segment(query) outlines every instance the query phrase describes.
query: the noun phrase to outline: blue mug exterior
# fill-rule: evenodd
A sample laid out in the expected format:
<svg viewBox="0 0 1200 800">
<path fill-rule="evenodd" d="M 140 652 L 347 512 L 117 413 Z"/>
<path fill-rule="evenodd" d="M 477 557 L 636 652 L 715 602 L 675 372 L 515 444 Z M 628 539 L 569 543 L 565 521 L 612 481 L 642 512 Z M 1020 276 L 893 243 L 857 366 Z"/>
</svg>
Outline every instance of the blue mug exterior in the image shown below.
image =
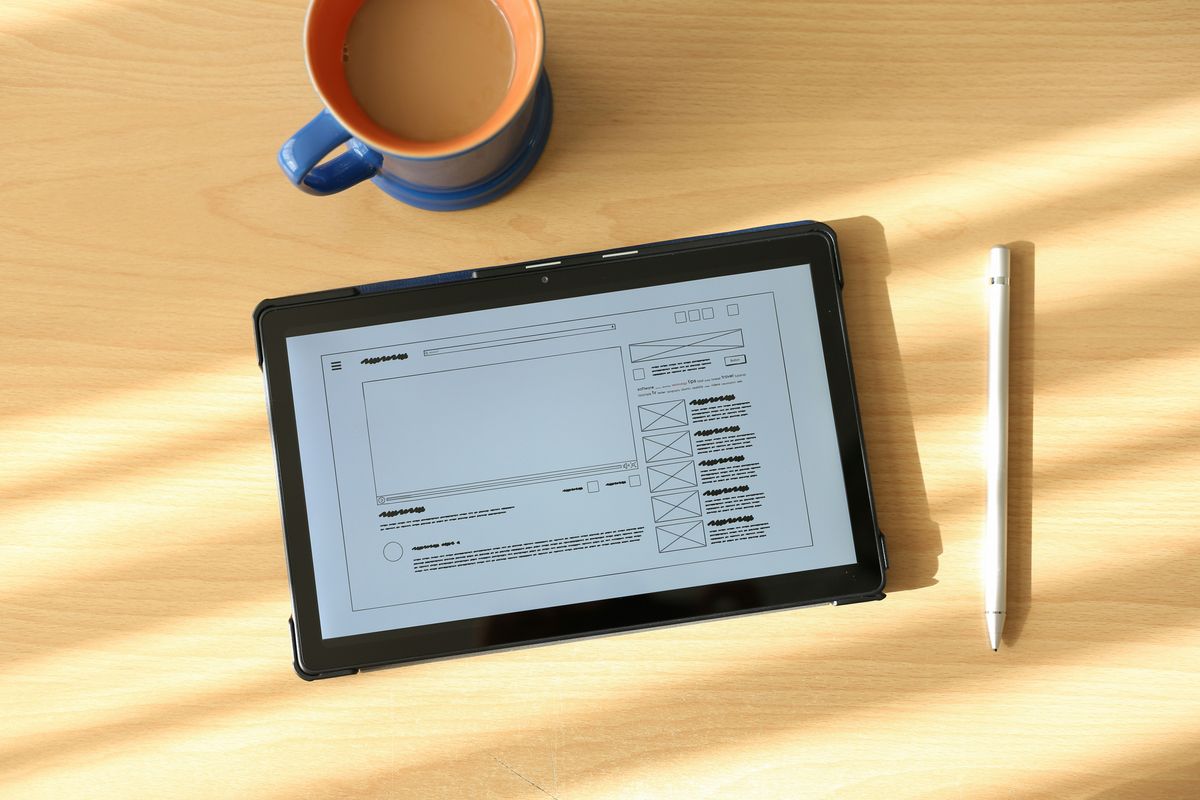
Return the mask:
<svg viewBox="0 0 1200 800">
<path fill-rule="evenodd" d="M 518 185 L 538 161 L 548 139 L 553 117 L 553 101 L 549 78 L 542 67 L 533 89 L 510 120 L 489 138 L 466 149 L 439 156 L 423 157 L 384 151 L 362 142 L 326 108 L 283 144 L 277 158 L 284 173 L 296 187 L 309 194 L 321 196 L 338 193 L 368 179 L 393 198 L 422 209 L 446 211 L 471 208 L 495 200 Z M 326 163 L 320 162 L 343 145 L 346 151 Z"/>
</svg>

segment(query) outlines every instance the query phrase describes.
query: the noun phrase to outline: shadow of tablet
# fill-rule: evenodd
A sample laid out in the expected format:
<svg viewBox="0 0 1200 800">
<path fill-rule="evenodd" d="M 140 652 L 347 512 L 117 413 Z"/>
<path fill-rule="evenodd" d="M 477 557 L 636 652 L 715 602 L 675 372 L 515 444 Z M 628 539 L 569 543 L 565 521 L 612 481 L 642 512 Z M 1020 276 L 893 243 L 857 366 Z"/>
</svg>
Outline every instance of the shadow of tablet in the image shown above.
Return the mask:
<svg viewBox="0 0 1200 800">
<path fill-rule="evenodd" d="M 855 379 L 867 448 L 868 461 L 879 524 L 887 538 L 889 568 L 886 591 L 890 593 L 935 585 L 942 545 L 940 529 L 931 518 L 887 284 L 891 268 L 884 228 L 870 216 L 828 221 L 837 233 L 845 284 L 844 301 Z"/>
<path fill-rule="evenodd" d="M 1032 561 L 1033 440 L 1034 436 L 1035 294 L 1036 285 L 1035 246 L 1030 241 L 1007 243 L 1010 250 L 1010 306 L 1008 496 L 1007 591 L 1006 617 L 1002 641 L 1007 646 L 1014 644 L 1020 636 L 1030 609 Z"/>
</svg>

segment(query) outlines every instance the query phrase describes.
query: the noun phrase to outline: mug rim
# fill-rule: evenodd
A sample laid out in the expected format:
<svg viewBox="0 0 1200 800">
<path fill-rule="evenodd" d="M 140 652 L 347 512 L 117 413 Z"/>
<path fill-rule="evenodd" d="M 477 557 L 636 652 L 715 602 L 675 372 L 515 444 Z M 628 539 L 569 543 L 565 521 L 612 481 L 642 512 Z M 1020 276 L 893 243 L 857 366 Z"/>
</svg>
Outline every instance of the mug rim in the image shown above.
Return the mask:
<svg viewBox="0 0 1200 800">
<path fill-rule="evenodd" d="M 314 71 L 311 42 L 315 10 L 322 0 L 311 0 L 306 13 L 303 35 L 306 69 L 312 86 L 330 114 L 355 138 L 382 153 L 415 160 L 440 160 L 465 154 L 486 144 L 503 132 L 522 111 L 533 95 L 543 71 L 545 40 L 544 18 L 538 0 L 514 0 L 528 5 L 534 25 L 534 46 L 530 69 L 510 86 L 499 106 L 485 122 L 475 129 L 459 136 L 432 142 L 407 139 L 397 135 L 382 137 L 368 133 L 347 120 L 335 103 L 331 102 Z M 509 16 L 496 0 L 489 0 L 503 16 L 512 36 L 514 52 L 514 70 L 517 60 L 517 37 Z M 391 133 L 376 123 L 382 134 Z M 358 105 L 364 116 L 366 112 Z M 351 96 L 351 102 L 358 103 Z"/>
</svg>

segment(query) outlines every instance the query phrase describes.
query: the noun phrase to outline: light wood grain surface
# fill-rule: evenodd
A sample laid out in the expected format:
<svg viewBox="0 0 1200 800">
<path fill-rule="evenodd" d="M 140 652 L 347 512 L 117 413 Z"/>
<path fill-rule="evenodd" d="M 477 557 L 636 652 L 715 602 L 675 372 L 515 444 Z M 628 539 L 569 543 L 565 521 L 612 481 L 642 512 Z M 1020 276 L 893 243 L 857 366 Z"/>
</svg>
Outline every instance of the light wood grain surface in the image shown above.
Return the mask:
<svg viewBox="0 0 1200 800">
<path fill-rule="evenodd" d="M 1200 6 L 1192 2 L 935 3 L 544 0 L 558 118 L 542 163 L 513 195 L 479 210 L 439 216 L 398 205 L 368 185 L 325 200 L 292 189 L 275 166 L 275 148 L 319 108 L 301 61 L 302 0 L 3 0 L 0 28 L 0 796 L 531 798 L 925 797 L 1170 798 L 1200 795 L 1200 536 Z M 249 311 L 267 296 L 806 218 L 835 220 L 844 245 L 848 313 L 875 488 L 893 559 L 888 600 L 882 603 L 787 612 L 406 668 L 306 685 L 290 672 L 288 605 L 273 469 Z M 977 561 L 984 501 L 981 449 L 986 321 L 981 275 L 990 244 L 1015 241 L 1011 619 L 999 654 L 986 648 Z"/>
</svg>

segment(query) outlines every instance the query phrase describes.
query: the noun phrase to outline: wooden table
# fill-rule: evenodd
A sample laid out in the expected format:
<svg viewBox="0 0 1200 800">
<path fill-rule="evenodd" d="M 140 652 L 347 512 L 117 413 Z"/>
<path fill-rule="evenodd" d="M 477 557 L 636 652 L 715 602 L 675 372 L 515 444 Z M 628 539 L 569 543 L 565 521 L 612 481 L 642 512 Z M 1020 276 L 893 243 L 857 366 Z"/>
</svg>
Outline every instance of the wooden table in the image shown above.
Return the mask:
<svg viewBox="0 0 1200 800">
<path fill-rule="evenodd" d="M 0 395 L 0 792 L 4 797 L 305 797 L 500 798 L 999 797 L 1176 798 L 1200 793 L 1200 536 L 1200 8 L 1194 3 L 595 2 L 544 0 L 558 118 L 548 150 L 528 182 L 498 204 L 446 216 L 409 209 L 366 186 L 327 200 L 295 192 L 275 166 L 275 148 L 317 109 L 298 46 L 305 0 L 6 0 L 0 10 L 0 342 L 4 387 Z M 852 341 L 881 520 L 891 545 L 890 597 L 883 603 L 787 612 L 439 663 L 306 685 L 292 674 L 286 623 L 289 610 L 272 463 L 249 311 L 267 296 L 799 219 L 834 220 L 842 240 Z M 984 261 L 990 244 L 1015 241 L 1010 620 L 998 655 L 985 645 L 978 560 L 984 498 L 981 446 L 985 388 Z"/>
</svg>

